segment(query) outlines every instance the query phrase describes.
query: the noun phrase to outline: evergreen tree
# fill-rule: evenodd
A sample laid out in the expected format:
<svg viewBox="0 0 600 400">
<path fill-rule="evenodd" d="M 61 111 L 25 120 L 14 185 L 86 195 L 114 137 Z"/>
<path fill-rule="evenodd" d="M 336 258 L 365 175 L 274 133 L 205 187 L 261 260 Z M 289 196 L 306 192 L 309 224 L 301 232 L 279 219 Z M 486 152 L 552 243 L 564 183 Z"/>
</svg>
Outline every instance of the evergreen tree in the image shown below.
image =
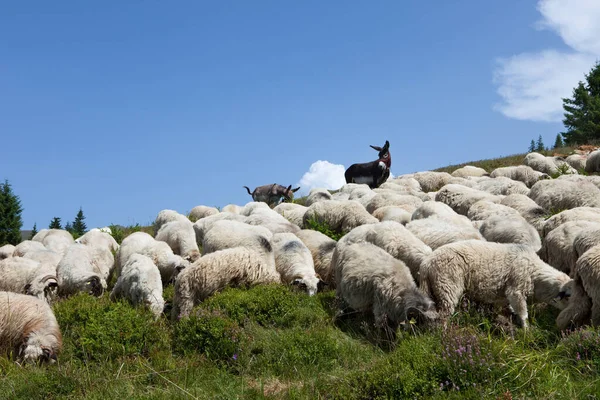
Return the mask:
<svg viewBox="0 0 600 400">
<path fill-rule="evenodd" d="M 542 137 L 543 136 L 539 135 L 536 146 L 536 151 L 539 152 L 546 150 L 543 142 Z"/>
<path fill-rule="evenodd" d="M 535 141 L 532 139 L 529 146 L 528 151 L 528 153 L 534 152 L 536 148 Z"/>
<path fill-rule="evenodd" d="M 86 224 L 82 221 L 85 219 L 81 206 L 72 225 L 73 232 L 72 233 L 78 236 L 80 236 L 84 234 L 87 228 Z"/>
<path fill-rule="evenodd" d="M 34 225 L 30 235 L 29 240 L 33 239 L 34 236 L 38 233 L 37 228 L 37 226 L 35 222 Z"/>
<path fill-rule="evenodd" d="M 60 217 L 54 217 L 49 226 L 49 229 L 62 229 L 61 221 Z"/>
<path fill-rule="evenodd" d="M 73 234 L 73 228 L 70 222 L 67 222 L 65 225 L 64 229 L 72 234 Z"/>
<path fill-rule="evenodd" d="M 13 193 L 11 186 L 7 180 L 2 184 L 0 184 L 0 245 L 7 244 L 11 244 L 16 245 L 21 242 L 21 235 L 20 231 L 22 226 L 22 219 L 21 215 L 22 211 L 21 203 L 19 197 Z"/>
<path fill-rule="evenodd" d="M 563 142 L 561 134 L 557 134 L 555 142 L 553 148 L 555 149 L 559 148 L 564 147 L 564 142 Z"/>
<path fill-rule="evenodd" d="M 562 135 L 566 145 L 583 144 L 592 142 L 600 139 L 600 62 L 596 62 L 590 72 L 585 75 L 585 82 L 580 81 L 574 89 L 572 98 L 563 98 L 563 109 L 565 110 L 563 123 L 567 129 Z"/>
</svg>

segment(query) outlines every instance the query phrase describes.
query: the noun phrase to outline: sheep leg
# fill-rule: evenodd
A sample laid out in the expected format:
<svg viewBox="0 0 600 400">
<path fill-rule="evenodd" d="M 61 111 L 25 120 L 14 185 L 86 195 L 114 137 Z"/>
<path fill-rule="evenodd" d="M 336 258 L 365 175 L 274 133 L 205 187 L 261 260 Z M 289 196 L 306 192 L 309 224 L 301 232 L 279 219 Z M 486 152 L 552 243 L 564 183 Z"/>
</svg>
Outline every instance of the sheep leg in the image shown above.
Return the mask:
<svg viewBox="0 0 600 400">
<path fill-rule="evenodd" d="M 585 324 L 589 319 L 592 306 L 591 300 L 584 291 L 580 281 L 576 280 L 573 286 L 573 292 L 565 309 L 561 311 L 556 320 L 557 325 L 560 331 L 569 328 L 571 324 L 577 327 Z"/>
<path fill-rule="evenodd" d="M 507 298 L 510 306 L 517 316 L 520 324 L 524 329 L 528 329 L 528 323 L 527 321 L 528 317 L 528 313 L 526 299 L 524 295 L 519 292 L 515 292 L 511 291 L 506 293 Z"/>
</svg>

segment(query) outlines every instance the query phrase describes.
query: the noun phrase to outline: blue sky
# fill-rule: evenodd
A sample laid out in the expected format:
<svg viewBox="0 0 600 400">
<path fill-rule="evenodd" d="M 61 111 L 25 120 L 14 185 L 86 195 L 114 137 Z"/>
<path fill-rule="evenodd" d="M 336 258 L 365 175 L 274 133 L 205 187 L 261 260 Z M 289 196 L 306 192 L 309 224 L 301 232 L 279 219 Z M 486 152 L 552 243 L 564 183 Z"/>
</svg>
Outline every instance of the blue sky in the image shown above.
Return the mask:
<svg viewBox="0 0 600 400">
<path fill-rule="evenodd" d="M 530 140 L 541 134 L 548 145 L 562 129 L 560 102 L 591 67 L 600 52 L 599 6 L 595 0 L 560 0 L 483 2 L 478 0 L 424 2 L 414 1 L 315 1 L 287 2 L 266 0 L 257 2 L 143 1 L 116 2 L 36 1 L 4 3 L 0 15 L 0 125 L 3 140 L 0 178 L 9 180 L 23 204 L 24 229 L 47 227 L 53 216 L 72 221 L 81 206 L 89 228 L 111 224 L 148 224 L 162 208 L 185 212 L 197 205 L 245 204 L 251 198 L 241 186 L 253 187 L 267 183 L 302 184 L 303 192 L 314 186 L 338 186 L 344 171 L 351 163 L 372 161 L 377 153 L 368 146 L 390 141 L 393 175 L 431 169 L 453 163 L 524 152 Z"/>
</svg>

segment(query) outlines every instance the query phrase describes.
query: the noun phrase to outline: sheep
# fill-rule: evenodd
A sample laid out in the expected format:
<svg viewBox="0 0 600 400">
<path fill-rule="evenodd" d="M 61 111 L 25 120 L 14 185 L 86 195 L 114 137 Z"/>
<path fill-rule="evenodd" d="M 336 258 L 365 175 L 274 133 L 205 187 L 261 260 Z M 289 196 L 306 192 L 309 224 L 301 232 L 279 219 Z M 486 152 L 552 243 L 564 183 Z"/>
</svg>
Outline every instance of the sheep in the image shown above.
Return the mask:
<svg viewBox="0 0 600 400">
<path fill-rule="evenodd" d="M 474 188 L 496 195 L 501 195 L 520 194 L 529 195 L 530 189 L 522 182 L 501 176 L 495 178 L 481 181 L 476 184 Z"/>
<path fill-rule="evenodd" d="M 436 201 L 439 201 L 450 206 L 456 212 L 463 215 L 467 215 L 469 208 L 478 201 L 483 200 L 487 200 L 494 203 L 500 203 L 501 197 L 489 194 L 489 193 L 482 191 L 455 184 L 448 184 L 439 190 L 435 198 Z"/>
<path fill-rule="evenodd" d="M 315 272 L 320 276 L 322 281 L 333 288 L 334 285 L 334 278 L 331 261 L 335 247 L 337 242 L 324 234 L 318 231 L 308 229 L 304 229 L 294 234 L 304 243 L 304 245 L 308 248 L 312 255 Z"/>
<path fill-rule="evenodd" d="M 347 200 L 352 200 L 360 203 L 364 208 L 378 193 L 371 189 L 367 185 L 363 185 L 366 187 L 357 188 L 349 193 Z M 333 195 L 332 198 L 333 200 Z"/>
<path fill-rule="evenodd" d="M 587 161 L 587 157 L 583 155 L 577 154 L 573 154 L 566 157 L 565 161 L 573 168 L 579 171 L 584 170 L 585 170 Z"/>
<path fill-rule="evenodd" d="M 399 184 L 392 182 L 386 182 L 378 188 L 373 189 L 372 192 L 378 194 L 401 195 L 416 197 L 422 201 L 426 201 L 429 200 L 429 196 L 425 193 L 419 190 L 415 190 L 407 186 Z M 409 182 L 407 178 L 405 181 Z M 368 204 L 367 200 L 364 202 Z"/>
<path fill-rule="evenodd" d="M 405 175 L 402 177 L 412 178 L 418 181 L 421 187 L 423 192 L 432 192 L 437 191 L 448 183 L 452 178 L 452 177 L 449 173 L 443 172 L 425 171 L 423 172 L 419 172 L 412 174 Z"/>
<path fill-rule="evenodd" d="M 411 220 L 416 220 L 428 218 L 436 218 L 449 220 L 456 224 L 460 224 L 467 227 L 472 227 L 471 221 L 465 216 L 457 213 L 449 206 L 441 202 L 433 201 L 426 201 L 414 211 L 411 217 Z"/>
<path fill-rule="evenodd" d="M 55 268 L 44 265 L 37 261 L 26 258 L 18 257 L 11 257 L 0 261 L 0 290 L 27 294 L 45 301 L 51 304 L 55 299 L 57 294 L 58 286 L 56 272 Z"/>
<path fill-rule="evenodd" d="M 309 193 L 308 197 L 306 198 L 305 205 L 307 207 L 316 202 L 321 201 L 325 201 L 333 199 L 331 194 L 327 189 L 323 188 L 313 188 Z"/>
<path fill-rule="evenodd" d="M 273 264 L 267 261 L 264 256 L 253 249 L 242 247 L 235 247 L 217 251 L 204 255 L 189 267 L 183 270 L 176 278 L 171 319 L 175 320 L 189 316 L 193 307 L 216 292 L 228 286 L 248 286 L 260 284 L 281 283 L 280 277 Z M 264 252 L 272 251 L 271 246 L 268 241 L 263 241 Z"/>
<path fill-rule="evenodd" d="M 455 170 L 450 174 L 454 177 L 460 177 L 464 178 L 472 176 L 475 177 L 489 176 L 489 173 L 485 169 L 475 166 L 467 165 L 463 167 Z"/>
<path fill-rule="evenodd" d="M 557 325 L 560 330 L 566 329 L 572 325 L 576 327 L 590 323 L 594 326 L 600 325 L 600 297 L 598 287 L 600 283 L 600 246 L 594 246 L 580 256 L 575 265 L 573 276 L 574 280 L 574 286 L 573 293 L 567 307 L 558 316 L 556 320 Z"/>
<path fill-rule="evenodd" d="M 59 289 L 58 294 L 61 296 L 69 296 L 79 292 L 84 292 L 97 297 L 101 296 L 107 287 L 106 279 L 101 276 L 106 272 L 101 270 L 95 257 L 94 249 L 88 246 L 81 244 L 74 244 L 69 246 L 65 254 L 57 266 L 56 273 Z"/>
<path fill-rule="evenodd" d="M 8 355 L 12 354 L 18 362 L 39 362 L 55 363 L 58 355 L 62 349 L 62 335 L 56 318 L 50 306 L 42 300 L 24 294 L 1 291 L 0 296 L 0 348 Z"/>
<path fill-rule="evenodd" d="M 417 238 L 433 250 L 446 244 L 454 242 L 472 239 L 483 240 L 483 238 L 479 231 L 473 226 L 467 227 L 463 225 L 453 223 L 453 221 L 433 218 L 426 218 L 412 221 L 406 225 L 406 228 Z"/>
<path fill-rule="evenodd" d="M 264 255 L 268 263 L 275 267 L 275 260 L 271 245 L 271 240 L 274 234 L 266 228 L 262 226 L 249 225 L 238 221 L 223 220 L 215 222 L 211 230 L 207 232 L 202 243 L 203 255 L 228 248 L 240 247 L 250 248 L 259 253 Z"/>
<path fill-rule="evenodd" d="M 14 245 L 10 244 L 3 245 L 5 246 L 0 247 L 0 260 L 10 257 L 12 257 L 14 253 L 16 248 Z"/>
<path fill-rule="evenodd" d="M 200 205 L 193 208 L 192 209 L 189 214 L 188 217 L 191 222 L 196 222 L 196 221 L 209 216 L 217 214 L 220 212 L 216 207 L 210 207 L 202 205 Z"/>
<path fill-rule="evenodd" d="M 273 235 L 272 241 L 272 245 L 275 256 L 275 263 L 277 272 L 279 272 L 282 283 L 296 286 L 301 290 L 307 292 L 309 296 L 315 295 L 318 291 L 322 291 L 325 283 L 321 280 L 320 276 L 316 273 L 311 252 L 307 247 L 295 234 L 289 233 L 278 233 Z"/>
<path fill-rule="evenodd" d="M 291 203 L 282 203 L 272 209 L 274 211 L 281 215 L 285 218 L 291 223 L 303 229 L 303 217 L 305 213 L 308 208 L 299 204 Z"/>
<path fill-rule="evenodd" d="M 520 215 L 512 216 L 507 216 L 495 215 L 484 220 L 479 228 L 481 235 L 489 242 L 522 244 L 530 246 L 535 252 L 539 251 L 542 246 L 541 239 L 538 231 L 522 217 Z"/>
<path fill-rule="evenodd" d="M 400 186 L 406 189 L 418 192 L 422 192 L 422 188 L 419 182 L 415 179 L 411 177 L 407 177 L 399 176 L 401 177 L 396 177 L 387 181 L 380 186 L 380 188 L 385 188 L 391 185 L 393 187 Z"/>
<path fill-rule="evenodd" d="M 120 246 L 115 239 L 108 233 L 98 230 L 90 230 L 80 237 L 74 241 L 75 242 L 99 248 L 105 248 L 112 252 L 116 252 Z"/>
<path fill-rule="evenodd" d="M 176 221 L 186 221 L 191 222 L 185 215 L 181 214 L 176 211 L 168 209 L 164 209 L 159 212 L 154 222 L 153 226 L 154 230 L 153 233 L 155 237 L 161 227 L 165 224 L 169 222 Z"/>
<path fill-rule="evenodd" d="M 422 264 L 420 288 L 435 301 L 442 320 L 448 318 L 454 311 L 463 293 L 473 300 L 486 303 L 509 304 L 523 328 L 527 328 L 527 297 L 532 296 L 534 301 L 549 303 L 561 309 L 565 307 L 572 288 L 572 280 L 565 274 L 543 262 L 530 246 L 515 244 L 504 244 L 473 240 L 450 243 L 437 249 Z M 562 297 L 560 302 L 553 301 L 558 297 Z"/>
<path fill-rule="evenodd" d="M 523 162 L 524 165 L 529 166 L 535 170 L 540 172 L 545 173 L 551 176 L 559 173 L 558 167 L 555 161 L 551 157 L 547 157 L 541 154 L 533 152 L 526 155 Z"/>
<path fill-rule="evenodd" d="M 287 187 L 274 183 L 256 187 L 252 193 L 247 186 L 243 186 L 247 191 L 249 195 L 251 195 L 254 202 L 263 202 L 268 204 L 269 206 L 273 206 L 279 203 L 282 198 L 284 202 L 293 200 L 294 193 L 300 189 L 300 187 L 292 189 L 292 184 Z"/>
<path fill-rule="evenodd" d="M 390 145 L 387 139 L 383 147 L 375 146 L 369 146 L 378 151 L 378 159 L 367 163 L 356 163 L 347 168 L 344 175 L 345 177 L 346 183 L 351 183 L 368 184 L 371 189 L 378 187 L 387 180 L 390 174 L 391 162 L 391 155 L 389 151 Z"/>
<path fill-rule="evenodd" d="M 580 220 L 600 223 L 600 209 L 592 207 L 577 207 L 572 209 L 563 211 L 554 215 L 546 220 L 543 226 L 542 237 L 546 237 L 549 232 L 566 222 Z"/>
<path fill-rule="evenodd" d="M 541 234 L 543 229 L 548 212 L 527 196 L 520 194 L 511 194 L 502 199 L 499 204 L 510 207 L 518 211 L 521 216 Z"/>
<path fill-rule="evenodd" d="M 567 209 L 571 209 L 577 207 L 600 207 L 600 189 L 590 182 L 586 181 L 575 182 L 567 180 L 547 180 L 541 181 L 533 185 L 530 192 L 529 197 L 542 207 L 548 210 Z"/>
<path fill-rule="evenodd" d="M 395 221 L 402 224 L 402 225 L 406 225 L 411 220 L 412 214 L 405 209 L 398 206 L 385 206 L 377 209 L 371 214 L 380 221 Z"/>
<path fill-rule="evenodd" d="M 519 181 L 525 184 L 529 188 L 534 185 L 538 181 L 547 179 L 551 179 L 550 175 L 535 170 L 529 166 L 525 165 L 516 166 L 502 167 L 496 169 L 491 172 L 490 177 L 493 178 L 505 177 L 515 181 Z"/>
<path fill-rule="evenodd" d="M 49 250 L 40 242 L 38 241 L 29 240 L 25 240 L 20 243 L 15 247 L 14 251 L 13 256 L 17 257 L 21 257 L 25 256 L 29 252 Z"/>
<path fill-rule="evenodd" d="M 57 266 L 63 256 L 60 254 L 50 250 L 38 250 L 36 251 L 30 251 L 26 253 L 23 257 L 24 258 L 30 259 L 38 262 L 50 270 L 56 271 Z"/>
<path fill-rule="evenodd" d="M 196 236 L 193 225 L 190 220 L 179 220 L 169 222 L 161 226 L 156 235 L 155 239 L 167 243 L 174 253 L 179 255 L 187 261 L 193 262 L 200 257 L 200 253 L 198 245 L 196 241 Z"/>
<path fill-rule="evenodd" d="M 477 221 L 478 220 L 485 220 L 493 216 L 499 216 L 507 218 L 516 217 L 522 218 L 518 211 L 510 207 L 500 204 L 494 203 L 486 200 L 482 200 L 473 204 L 469 209 L 467 213 L 467 217 L 471 220 Z"/>
<path fill-rule="evenodd" d="M 335 266 L 336 286 L 336 296 L 351 308 L 360 312 L 372 312 L 376 326 L 389 329 L 393 335 L 400 323 L 414 319 L 420 324 L 428 325 L 437 320 L 438 316 L 433 301 L 417 288 L 410 271 L 403 262 L 393 257 L 382 249 L 370 243 L 360 242 L 347 245 L 337 245 L 332 262 Z"/>
<path fill-rule="evenodd" d="M 573 241 L 573 245 L 576 257 L 578 258 L 584 253 L 591 248 L 595 246 L 600 244 L 600 224 L 594 223 L 593 225 L 587 228 L 584 228 L 577 233 Z"/>
<path fill-rule="evenodd" d="M 365 208 L 368 212 L 372 214 L 376 210 L 381 207 L 388 206 L 399 206 L 406 209 L 407 211 L 412 213 L 417 208 L 424 202 L 417 197 L 410 195 L 404 195 L 393 193 L 377 193 L 368 203 Z"/>
<path fill-rule="evenodd" d="M 32 241 L 39 241 L 44 245 L 46 249 L 51 250 L 63 255 L 66 253 L 68 247 L 75 242 L 72 236 L 68 231 L 60 229 L 43 229 L 35 235 L 32 239 Z"/>
<path fill-rule="evenodd" d="M 201 244 L 203 240 L 205 235 L 213 226 L 215 222 L 222 220 L 234 220 L 240 222 L 245 222 L 246 218 L 238 213 L 234 213 L 226 211 L 222 211 L 221 213 L 206 217 L 195 222 L 193 225 L 196 237 L 196 243 Z"/>
<path fill-rule="evenodd" d="M 157 267 L 149 257 L 141 254 L 132 254 L 122 269 L 121 273 L 113 289 L 110 294 L 110 299 L 113 301 L 120 298 L 125 298 L 130 301 L 133 305 L 142 305 L 148 307 L 157 320 L 162 313 L 165 305 L 161 275 Z"/>
<path fill-rule="evenodd" d="M 596 228 L 600 228 L 600 223 L 596 223 L 582 220 L 577 220 L 564 223 L 553 230 L 546 235 L 543 245 L 538 253 L 541 259 L 559 270 L 571 275 L 578 257 L 575 247 L 575 238 L 585 229 Z"/>
<path fill-rule="evenodd" d="M 320 223 L 325 223 L 331 230 L 346 233 L 358 226 L 366 224 L 372 224 L 380 222 L 376 218 L 369 214 L 363 206 L 356 202 L 351 200 L 345 201 L 331 200 L 333 201 L 319 202 L 315 203 L 310 206 L 304 215 L 303 222 L 306 228 L 311 221 L 316 221 Z"/>
<path fill-rule="evenodd" d="M 239 214 L 243 207 L 235 204 L 229 204 L 225 206 L 224 206 L 221 211 L 222 213 L 224 212 L 228 213 Z"/>
<path fill-rule="evenodd" d="M 599 149 L 592 152 L 588 155 L 586 164 L 585 168 L 585 172 L 589 173 L 600 172 L 600 149 Z"/>
<path fill-rule="evenodd" d="M 273 233 L 280 233 L 287 232 L 294 233 L 300 230 L 300 227 L 290 222 L 285 218 L 271 209 L 257 209 L 247 216 L 244 222 L 250 225 L 262 226 L 268 229 Z"/>
<path fill-rule="evenodd" d="M 362 242 L 368 242 L 381 248 L 394 257 L 402 261 L 408 267 L 417 282 L 422 261 L 433 251 L 410 231 L 399 223 L 392 221 L 386 221 L 360 226 L 352 230 L 337 242 L 347 245 L 348 244 Z"/>
<path fill-rule="evenodd" d="M 116 255 L 114 272 L 118 278 L 121 273 L 121 268 L 125 265 L 132 254 L 142 254 L 150 257 L 161 273 L 161 278 L 164 287 L 183 269 L 190 265 L 189 261 L 174 253 L 167 243 L 155 239 L 149 234 L 142 232 L 134 232 L 124 239 Z"/>
</svg>

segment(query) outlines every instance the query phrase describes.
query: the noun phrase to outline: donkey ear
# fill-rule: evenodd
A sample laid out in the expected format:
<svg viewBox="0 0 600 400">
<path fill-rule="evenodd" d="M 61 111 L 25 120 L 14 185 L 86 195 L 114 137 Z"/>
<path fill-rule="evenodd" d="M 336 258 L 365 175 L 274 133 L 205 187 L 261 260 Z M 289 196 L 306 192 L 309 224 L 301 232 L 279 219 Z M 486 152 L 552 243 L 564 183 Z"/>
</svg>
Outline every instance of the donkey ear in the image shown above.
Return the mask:
<svg viewBox="0 0 600 400">
<path fill-rule="evenodd" d="M 296 187 L 298 188 L 292 189 L 292 192 L 297 192 L 300 188 L 301 187 Z"/>
<path fill-rule="evenodd" d="M 292 186 L 293 185 L 289 185 L 286 189 L 286 191 L 290 191 Z"/>
<path fill-rule="evenodd" d="M 370 147 L 371 147 L 377 151 L 381 151 L 382 149 L 381 147 L 377 146 L 370 145 Z"/>
<path fill-rule="evenodd" d="M 388 140 L 387 139 L 383 148 L 386 149 L 388 149 L 390 145 Z"/>
</svg>

